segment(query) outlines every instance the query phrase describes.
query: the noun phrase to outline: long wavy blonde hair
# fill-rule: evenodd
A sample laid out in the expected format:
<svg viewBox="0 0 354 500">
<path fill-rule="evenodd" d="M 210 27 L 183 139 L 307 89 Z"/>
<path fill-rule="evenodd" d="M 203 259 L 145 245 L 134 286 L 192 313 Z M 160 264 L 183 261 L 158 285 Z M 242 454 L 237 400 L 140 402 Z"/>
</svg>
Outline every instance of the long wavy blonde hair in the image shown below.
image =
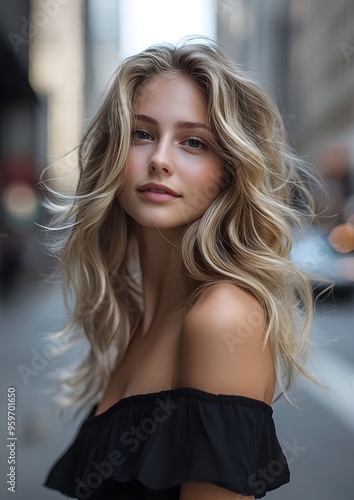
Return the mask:
<svg viewBox="0 0 354 500">
<path fill-rule="evenodd" d="M 55 250 L 63 280 L 64 297 L 67 305 L 69 295 L 72 291 L 75 299 L 70 324 L 56 336 L 69 339 L 69 345 L 84 332 L 89 344 L 87 356 L 61 383 L 69 391 L 63 404 L 84 403 L 96 397 L 107 384 L 113 365 L 123 357 L 129 342 L 140 321 L 143 306 L 141 281 L 137 264 L 137 248 L 131 221 L 119 204 L 119 195 L 126 179 L 125 165 L 131 142 L 134 98 L 145 83 L 160 75 L 186 74 L 205 94 L 215 150 L 223 161 L 225 176 L 222 188 L 202 217 L 182 227 L 180 249 L 184 271 L 201 283 L 189 298 L 187 306 L 191 307 L 204 288 L 217 282 L 231 282 L 253 294 L 264 308 L 267 320 L 264 345 L 269 338 L 272 344 L 280 393 L 274 401 L 287 392 L 296 374 L 300 373 L 316 382 L 305 366 L 313 307 L 313 295 L 309 277 L 292 262 L 291 257 L 294 230 L 307 227 L 315 217 L 315 203 L 303 178 L 316 179 L 295 156 L 288 145 L 282 119 L 276 104 L 258 82 L 230 61 L 212 40 L 188 40 L 175 45 L 165 44 L 155 45 L 140 53 L 126 59 L 118 68 L 104 102 L 84 134 L 78 147 L 79 178 L 75 195 L 61 194 L 45 181 L 48 204 L 55 213 L 50 229 L 55 229 Z M 64 237 L 58 240 L 58 229 Z"/>
</svg>

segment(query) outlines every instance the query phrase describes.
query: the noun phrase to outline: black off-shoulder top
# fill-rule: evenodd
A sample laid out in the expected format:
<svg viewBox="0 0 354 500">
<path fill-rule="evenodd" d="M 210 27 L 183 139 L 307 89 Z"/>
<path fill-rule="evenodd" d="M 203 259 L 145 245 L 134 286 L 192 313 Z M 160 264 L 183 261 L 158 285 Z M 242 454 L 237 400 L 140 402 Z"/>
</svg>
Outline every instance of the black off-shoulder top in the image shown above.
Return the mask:
<svg viewBox="0 0 354 500">
<path fill-rule="evenodd" d="M 246 496 L 251 495 L 261 499 L 268 492 L 290 481 L 288 464 L 277 437 L 272 415 L 273 411 L 271 406 L 260 400 L 238 395 L 213 394 L 199 389 L 183 387 L 152 393 L 129 396 L 122 399 L 103 413 L 95 416 L 96 404 L 85 419 L 72 443 L 50 470 L 44 483 L 46 487 L 58 490 L 70 498 L 97 500 L 179 500 L 181 483 L 192 481 L 211 483 Z"/>
</svg>

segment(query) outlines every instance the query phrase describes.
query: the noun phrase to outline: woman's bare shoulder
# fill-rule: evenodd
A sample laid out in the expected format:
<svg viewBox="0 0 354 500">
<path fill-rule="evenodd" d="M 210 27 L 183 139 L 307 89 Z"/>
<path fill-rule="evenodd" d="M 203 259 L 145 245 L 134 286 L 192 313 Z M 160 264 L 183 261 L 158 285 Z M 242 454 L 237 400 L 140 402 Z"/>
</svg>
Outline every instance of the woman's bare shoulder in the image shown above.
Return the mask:
<svg viewBox="0 0 354 500">
<path fill-rule="evenodd" d="M 266 317 L 261 305 L 255 297 L 240 287 L 230 283 L 218 283 L 207 288 L 199 297 L 184 319 L 179 340 L 178 370 L 175 378 L 177 387 L 195 387 L 212 393 L 227 394 L 238 394 L 265 401 L 270 402 L 274 391 L 274 368 L 270 343 L 263 347 L 263 343 L 265 339 Z"/>
<path fill-rule="evenodd" d="M 263 309 L 260 303 L 256 297 L 244 288 L 234 283 L 226 282 L 219 282 L 209 285 L 202 290 L 195 302 L 188 312 L 185 318 L 186 322 L 198 317 L 207 315 L 209 318 L 213 313 L 219 315 L 231 310 L 233 314 L 241 313 L 242 314 L 252 312 L 255 314 L 264 315 Z"/>
</svg>

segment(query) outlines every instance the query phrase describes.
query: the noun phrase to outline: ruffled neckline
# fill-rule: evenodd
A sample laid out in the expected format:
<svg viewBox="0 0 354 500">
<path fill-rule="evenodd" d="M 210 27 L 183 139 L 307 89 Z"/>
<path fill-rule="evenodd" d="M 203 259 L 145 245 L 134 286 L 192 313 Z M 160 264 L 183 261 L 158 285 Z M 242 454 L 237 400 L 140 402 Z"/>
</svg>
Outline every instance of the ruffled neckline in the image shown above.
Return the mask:
<svg viewBox="0 0 354 500">
<path fill-rule="evenodd" d="M 146 404 L 153 402 L 157 397 L 163 400 L 169 397 L 191 397 L 217 404 L 239 404 L 243 406 L 248 406 L 260 409 L 271 416 L 273 413 L 273 407 L 261 400 L 241 395 L 232 395 L 211 393 L 200 389 L 189 387 L 181 387 L 142 394 L 132 395 L 124 397 L 107 409 L 96 416 L 95 413 L 99 404 L 95 403 L 83 425 L 98 423 L 111 416 L 122 408 L 127 406 L 145 403 Z"/>
<path fill-rule="evenodd" d="M 242 395 L 216 394 L 190 387 L 180 387 L 172 389 L 124 397 L 99 415 L 95 415 L 98 404 L 94 405 L 72 442 L 53 466 L 44 484 L 51 489 L 57 489 L 69 497 L 78 498 L 78 492 L 88 499 L 105 500 L 116 498 L 144 498 L 164 500 L 178 500 L 181 486 L 184 482 L 209 482 L 246 496 L 264 497 L 266 493 L 288 482 L 290 474 L 286 458 L 278 441 L 272 416 L 273 408 L 263 401 Z M 264 481 L 261 471 L 269 472 L 269 481 Z"/>
</svg>

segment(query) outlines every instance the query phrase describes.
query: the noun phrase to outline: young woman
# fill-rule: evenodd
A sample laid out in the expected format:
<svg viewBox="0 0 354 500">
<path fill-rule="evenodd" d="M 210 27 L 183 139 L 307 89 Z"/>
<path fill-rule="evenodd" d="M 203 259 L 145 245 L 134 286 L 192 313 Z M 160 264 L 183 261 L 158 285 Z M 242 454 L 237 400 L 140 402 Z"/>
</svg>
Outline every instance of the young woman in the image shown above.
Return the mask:
<svg viewBox="0 0 354 500">
<path fill-rule="evenodd" d="M 308 278 L 291 262 L 292 228 L 303 226 L 305 218 L 313 213 L 313 204 L 289 150 L 278 109 L 267 93 L 227 59 L 211 40 L 188 40 L 176 46 L 158 44 L 122 62 L 104 102 L 78 147 L 80 174 L 75 196 L 59 222 L 69 231 L 59 254 L 66 292 L 72 286 L 76 300 L 72 322 L 65 331 L 80 326 L 90 343 L 90 352 L 76 373 L 65 381 L 74 391 L 72 402 L 96 400 L 73 443 L 49 472 L 45 485 L 72 497 L 102 499 L 235 500 L 259 498 L 289 481 L 289 468 L 276 435 L 271 408 L 276 386 L 285 394 L 297 372 L 312 378 L 303 365 L 311 316 L 312 294 Z"/>
</svg>

